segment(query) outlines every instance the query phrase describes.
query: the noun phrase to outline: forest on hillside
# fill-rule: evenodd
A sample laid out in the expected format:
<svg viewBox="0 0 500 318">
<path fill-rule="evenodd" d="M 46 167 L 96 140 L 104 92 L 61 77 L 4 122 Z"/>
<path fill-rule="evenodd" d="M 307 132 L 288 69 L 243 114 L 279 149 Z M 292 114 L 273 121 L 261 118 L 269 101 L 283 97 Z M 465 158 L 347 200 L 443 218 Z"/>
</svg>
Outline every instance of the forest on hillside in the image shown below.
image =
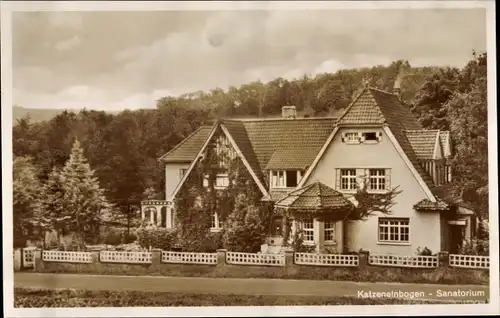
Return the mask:
<svg viewBox="0 0 500 318">
<path fill-rule="evenodd" d="M 13 154 L 20 166 L 14 168 L 14 215 L 20 218 L 29 218 L 34 213 L 34 208 L 24 202 L 40 191 L 33 189 L 33 180 L 22 174 L 32 170 L 39 185 L 46 184 L 52 170 L 62 168 L 68 160 L 73 142 L 78 140 L 107 200 L 115 206 L 117 214 L 129 213 L 129 204 L 138 204 L 141 200 L 151 198 L 163 198 L 164 172 L 157 159 L 172 148 L 200 126 L 220 117 L 234 117 L 279 116 L 283 105 L 295 105 L 300 115 L 322 116 L 340 114 L 350 103 L 365 81 L 369 81 L 370 85 L 385 90 L 391 90 L 398 73 L 402 72 L 401 88 L 403 101 L 410 106 L 425 128 L 451 130 L 454 150 L 453 163 L 454 175 L 453 192 L 475 206 L 482 215 L 487 216 L 488 173 L 487 166 L 487 98 L 486 53 L 473 53 L 470 62 L 461 69 L 445 67 L 413 67 L 406 61 L 395 61 L 389 65 L 357 69 L 349 69 L 291 80 L 278 78 L 267 83 L 255 82 L 224 90 L 217 87 L 209 92 L 195 92 L 178 97 L 166 97 L 158 100 L 156 109 L 127 110 L 114 114 L 98 111 L 83 110 L 77 113 L 65 111 L 47 121 L 35 122 L 27 116 L 18 120 L 13 128 Z"/>
</svg>

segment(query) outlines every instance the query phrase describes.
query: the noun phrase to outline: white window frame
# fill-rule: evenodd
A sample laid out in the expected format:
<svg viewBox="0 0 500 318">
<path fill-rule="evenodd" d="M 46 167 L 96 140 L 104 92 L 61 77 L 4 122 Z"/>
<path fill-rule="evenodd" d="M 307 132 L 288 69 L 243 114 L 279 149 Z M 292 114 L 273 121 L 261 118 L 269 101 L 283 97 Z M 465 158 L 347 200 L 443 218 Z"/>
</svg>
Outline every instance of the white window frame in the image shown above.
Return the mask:
<svg viewBox="0 0 500 318">
<path fill-rule="evenodd" d="M 218 232 L 222 230 L 223 226 L 223 224 L 221 220 L 219 219 L 218 214 L 216 211 L 212 216 L 211 221 L 211 226 L 210 231 L 213 232 Z"/>
<path fill-rule="evenodd" d="M 271 188 L 287 189 L 296 188 L 299 183 L 300 183 L 302 176 L 302 172 L 303 171 L 299 170 L 289 169 L 291 170 L 271 170 L 270 173 L 270 180 Z M 287 171 L 296 171 L 297 175 L 297 186 L 287 187 Z M 278 183 L 278 179 L 279 180 L 283 181 Z"/>
<path fill-rule="evenodd" d="M 378 244 L 397 245 L 410 245 L 410 218 L 378 217 L 378 223 L 377 240 Z M 404 237 L 407 239 L 402 239 Z"/>
<path fill-rule="evenodd" d="M 342 192 L 355 192 L 357 188 L 357 169 L 355 168 L 341 168 L 337 171 L 339 171 L 340 185 L 339 183 L 340 189 L 338 189 Z M 347 189 L 343 187 L 343 181 L 346 181 L 347 185 Z M 349 172 L 348 174 L 344 174 L 344 173 Z M 354 174 L 350 173 L 354 172 Z"/>
<path fill-rule="evenodd" d="M 359 144 L 360 142 L 361 137 L 359 132 L 343 132 L 342 134 L 343 142 L 347 144 Z"/>
<path fill-rule="evenodd" d="M 373 193 L 383 193 L 388 191 L 387 182 L 387 174 L 386 169 L 382 168 L 371 168 L 366 172 L 368 172 L 367 176 L 368 180 L 368 186 L 367 191 Z M 383 188 L 380 187 L 383 185 Z"/>
<path fill-rule="evenodd" d="M 229 178 L 228 174 L 222 174 L 222 173 L 216 175 L 214 187 L 216 189 L 224 189 L 228 187 L 229 185 Z M 223 180 L 222 181 L 222 182 L 219 181 Z"/>
<path fill-rule="evenodd" d="M 315 233 L 314 220 L 315 219 L 311 218 L 309 219 L 305 219 L 300 221 L 300 230 L 302 231 L 302 235 L 303 243 L 306 245 L 313 245 L 314 243 Z M 309 225 L 310 223 L 310 227 L 306 227 L 306 225 Z"/>
<path fill-rule="evenodd" d="M 325 244 L 336 244 L 336 222 L 332 221 L 325 221 L 324 224 L 323 239 Z"/>
<path fill-rule="evenodd" d="M 228 187 L 230 182 L 229 179 L 229 177 L 227 173 L 219 173 L 221 174 L 216 174 L 215 180 L 214 189 L 224 189 Z M 209 175 L 205 175 L 203 179 L 203 187 L 207 188 L 209 186 L 209 182 L 208 181 Z M 217 183 L 219 182 L 218 181 L 222 179 L 223 180 L 225 180 L 222 185 Z"/>
</svg>

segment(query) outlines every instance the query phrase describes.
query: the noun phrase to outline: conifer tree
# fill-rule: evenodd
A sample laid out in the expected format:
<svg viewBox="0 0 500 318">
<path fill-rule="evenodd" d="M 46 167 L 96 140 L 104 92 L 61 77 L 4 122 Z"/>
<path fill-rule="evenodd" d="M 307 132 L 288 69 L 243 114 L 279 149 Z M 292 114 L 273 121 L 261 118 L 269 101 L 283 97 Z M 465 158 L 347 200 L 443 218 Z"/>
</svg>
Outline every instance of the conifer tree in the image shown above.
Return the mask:
<svg viewBox="0 0 500 318">
<path fill-rule="evenodd" d="M 110 207 L 104 195 L 104 191 L 100 188 L 99 183 L 85 157 L 82 149 L 78 140 L 75 140 L 71 152 L 69 159 L 65 164 L 61 174 L 64 185 L 63 206 L 66 211 L 62 213 L 72 217 L 65 222 L 69 229 L 75 232 L 79 239 L 81 245 L 85 242 L 89 242 L 97 236 L 101 222 L 101 216 L 105 209 Z"/>
</svg>

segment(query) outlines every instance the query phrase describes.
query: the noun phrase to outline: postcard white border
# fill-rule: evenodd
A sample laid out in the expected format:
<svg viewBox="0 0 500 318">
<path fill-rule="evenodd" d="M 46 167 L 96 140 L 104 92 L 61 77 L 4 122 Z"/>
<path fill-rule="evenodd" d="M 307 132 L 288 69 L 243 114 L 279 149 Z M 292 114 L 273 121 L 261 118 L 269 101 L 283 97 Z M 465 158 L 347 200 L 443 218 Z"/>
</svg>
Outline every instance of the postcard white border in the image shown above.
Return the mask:
<svg viewBox="0 0 500 318">
<path fill-rule="evenodd" d="M 4 316 L 9 317 L 126 317 L 215 316 L 307 316 L 384 315 L 407 316 L 411 314 L 454 315 L 499 314 L 499 275 L 498 252 L 499 243 L 497 239 L 498 235 L 498 196 L 497 139 L 496 76 L 495 1 L 483 1 L 333 1 L 329 2 L 313 1 L 278 1 L 274 2 L 262 1 L 249 2 L 207 1 L 174 2 L 146 1 L 114 2 L 80 1 L 47 1 L 1 2 L 1 50 L 2 66 L 1 79 L 2 105 L 2 156 L 3 232 Z M 284 10 L 351 9 L 428 9 L 430 8 L 442 9 L 461 8 L 485 8 L 487 12 L 488 92 L 489 175 L 490 185 L 489 197 L 490 207 L 491 258 L 490 269 L 490 295 L 491 303 L 487 305 L 410 305 L 358 306 L 264 307 L 205 307 L 139 308 L 69 308 L 65 309 L 47 308 L 25 309 L 13 308 L 13 274 L 12 243 L 13 237 L 12 220 L 12 60 L 11 44 L 12 42 L 11 11 L 150 11 L 173 10 L 250 10 L 261 9 Z"/>
</svg>

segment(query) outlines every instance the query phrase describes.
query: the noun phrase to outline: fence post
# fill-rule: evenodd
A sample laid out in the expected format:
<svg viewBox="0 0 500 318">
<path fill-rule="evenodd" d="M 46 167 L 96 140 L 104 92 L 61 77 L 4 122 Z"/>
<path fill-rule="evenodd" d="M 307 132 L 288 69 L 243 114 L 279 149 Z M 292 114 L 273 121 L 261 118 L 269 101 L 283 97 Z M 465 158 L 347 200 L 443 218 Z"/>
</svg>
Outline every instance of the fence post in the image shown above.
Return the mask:
<svg viewBox="0 0 500 318">
<path fill-rule="evenodd" d="M 369 266 L 369 251 L 368 251 L 363 250 L 359 252 L 359 268 L 364 268 L 368 266 Z"/>
<path fill-rule="evenodd" d="M 34 271 L 37 272 L 43 272 L 44 268 L 44 266 L 42 256 L 43 250 L 38 248 L 35 250 L 34 251 Z"/>
<path fill-rule="evenodd" d="M 161 263 L 162 254 L 162 250 L 160 249 L 156 249 L 156 248 L 151 250 L 152 256 L 152 265 L 155 266 L 160 265 Z"/>
<path fill-rule="evenodd" d="M 285 267 L 290 267 L 294 265 L 294 251 L 292 250 L 285 250 Z"/>
<path fill-rule="evenodd" d="M 218 249 L 216 250 L 217 254 L 217 263 L 216 267 L 224 267 L 226 264 L 226 254 L 227 250 L 225 249 Z"/>
<path fill-rule="evenodd" d="M 441 267 L 445 268 L 449 267 L 449 253 L 446 251 L 440 251 L 438 254 L 439 267 Z"/>
<path fill-rule="evenodd" d="M 20 271 L 22 266 L 22 249 L 18 249 L 20 248 L 14 250 L 14 271 Z"/>
</svg>

